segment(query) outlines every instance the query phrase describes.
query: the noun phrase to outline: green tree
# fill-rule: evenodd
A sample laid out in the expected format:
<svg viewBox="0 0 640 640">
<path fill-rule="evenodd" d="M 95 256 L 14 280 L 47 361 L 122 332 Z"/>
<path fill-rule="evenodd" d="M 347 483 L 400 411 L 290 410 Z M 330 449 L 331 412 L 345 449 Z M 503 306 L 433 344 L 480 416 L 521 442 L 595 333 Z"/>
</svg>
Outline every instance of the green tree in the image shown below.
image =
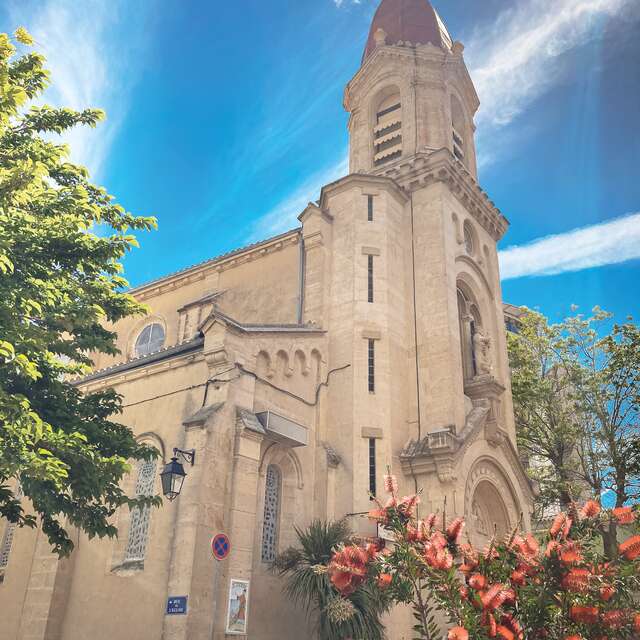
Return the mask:
<svg viewBox="0 0 640 640">
<path fill-rule="evenodd" d="M 543 477 L 548 496 L 555 498 L 564 506 L 585 489 L 596 497 L 610 492 L 617 508 L 640 498 L 640 331 L 631 317 L 623 324 L 612 324 L 612 315 L 596 307 L 589 317 L 579 314 L 551 326 L 541 314 L 526 309 L 521 321 L 520 334 L 509 336 L 509 354 L 519 443 L 523 452 L 531 457 L 533 473 Z M 617 538 L 616 525 L 613 520 L 602 534 L 609 553 L 614 554 Z"/>
<path fill-rule="evenodd" d="M 82 395 L 70 380 L 89 371 L 92 353 L 116 353 L 115 334 L 105 328 L 105 324 L 145 310 L 129 295 L 121 291 L 127 286 L 119 260 L 137 243 L 130 231 L 151 229 L 156 223 L 152 218 L 135 217 L 121 208 L 105 190 L 91 183 L 87 170 L 68 161 L 68 148 L 52 139 L 79 124 L 94 127 L 104 115 L 96 109 L 78 111 L 33 105 L 49 83 L 43 57 L 31 49 L 33 42 L 26 31 L 18 28 L 13 39 L 7 34 L 0 34 L 0 515 L 21 526 L 41 526 L 56 553 L 66 555 L 74 548 L 67 529 L 74 527 L 85 531 L 90 537 L 117 534 L 109 519 L 120 505 L 142 503 L 127 497 L 118 485 L 129 468 L 127 461 L 156 455 L 155 450 L 139 445 L 128 428 L 110 419 L 120 410 L 120 398 L 112 391 Z M 18 482 L 30 507 L 28 514 L 15 495 Z M 93 232 L 100 224 L 100 236 Z"/>
<path fill-rule="evenodd" d="M 316 615 L 319 640 L 338 640 L 351 639 L 384 640 L 384 628 L 379 617 L 388 607 L 388 600 L 383 593 L 373 587 L 362 587 L 343 600 L 332 587 L 326 568 L 336 548 L 351 543 L 353 536 L 345 520 L 327 523 L 316 519 L 305 530 L 295 529 L 300 544 L 299 548 L 290 547 L 281 553 L 273 564 L 273 570 L 281 576 L 286 576 L 285 594 L 297 605 Z"/>
</svg>

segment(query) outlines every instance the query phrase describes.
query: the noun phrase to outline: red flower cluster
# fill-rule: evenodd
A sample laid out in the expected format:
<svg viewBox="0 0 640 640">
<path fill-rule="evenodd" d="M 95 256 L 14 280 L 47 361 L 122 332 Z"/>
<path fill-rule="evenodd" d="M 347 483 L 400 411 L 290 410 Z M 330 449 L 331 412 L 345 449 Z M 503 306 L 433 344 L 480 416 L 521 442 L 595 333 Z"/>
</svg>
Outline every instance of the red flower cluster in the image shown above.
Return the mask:
<svg viewBox="0 0 640 640">
<path fill-rule="evenodd" d="M 440 517 L 433 513 L 422 519 L 415 519 L 418 496 L 396 497 L 397 481 L 389 474 L 384 483 L 391 495 L 384 507 L 379 501 L 368 517 L 384 524 L 395 535 L 395 545 L 380 554 L 356 547 L 346 547 L 336 552 L 328 568 L 331 582 L 341 594 L 349 595 L 368 579 L 382 589 L 404 601 L 407 591 L 416 587 L 406 576 L 416 576 L 430 589 L 430 594 L 457 624 L 448 633 L 448 640 L 491 638 L 499 640 L 609 640 L 640 637 L 640 611 L 628 610 L 630 582 L 625 577 L 633 574 L 628 565 L 640 559 L 640 535 L 633 535 L 619 546 L 619 558 L 605 562 L 589 541 L 598 535 L 599 527 L 610 518 L 621 524 L 634 524 L 637 511 L 629 506 L 604 513 L 598 501 L 590 500 L 581 508 L 556 515 L 542 545 L 532 534 L 520 535 L 515 531 L 504 541 L 494 539 L 483 552 L 461 541 L 465 524 L 462 518 L 455 518 L 446 526 L 443 517 L 441 529 L 436 524 Z M 416 595 L 414 608 L 422 607 L 422 596 Z"/>
</svg>

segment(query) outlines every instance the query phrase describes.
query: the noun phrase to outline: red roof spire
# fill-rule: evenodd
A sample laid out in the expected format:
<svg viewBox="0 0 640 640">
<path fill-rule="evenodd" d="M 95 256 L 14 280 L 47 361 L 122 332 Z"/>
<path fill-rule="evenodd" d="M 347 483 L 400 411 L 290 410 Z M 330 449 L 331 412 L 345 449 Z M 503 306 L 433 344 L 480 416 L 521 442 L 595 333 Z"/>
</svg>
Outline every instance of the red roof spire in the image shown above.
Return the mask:
<svg viewBox="0 0 640 640">
<path fill-rule="evenodd" d="M 362 61 L 363 63 L 372 54 L 376 47 L 375 33 L 381 28 L 386 36 L 385 43 L 391 45 L 401 42 L 419 43 L 424 44 L 429 43 L 447 50 L 451 45 L 451 39 L 444 24 L 428 0 L 382 0 L 373 18 Z"/>
</svg>

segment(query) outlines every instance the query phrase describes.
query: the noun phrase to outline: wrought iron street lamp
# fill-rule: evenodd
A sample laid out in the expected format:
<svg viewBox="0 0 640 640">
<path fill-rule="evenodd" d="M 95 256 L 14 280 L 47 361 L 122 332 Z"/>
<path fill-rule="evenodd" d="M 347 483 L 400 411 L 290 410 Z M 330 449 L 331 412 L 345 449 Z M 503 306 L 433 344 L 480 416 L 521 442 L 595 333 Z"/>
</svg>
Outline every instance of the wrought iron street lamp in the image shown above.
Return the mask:
<svg viewBox="0 0 640 640">
<path fill-rule="evenodd" d="M 184 470 L 183 464 L 178 460 L 178 456 L 182 457 L 185 461 L 193 465 L 195 461 L 195 449 L 189 450 L 182 450 L 174 447 L 173 454 L 174 454 L 169 463 L 165 465 L 164 469 L 160 475 L 162 484 L 163 494 L 169 501 L 173 501 L 180 494 L 184 480 L 187 474 Z"/>
</svg>

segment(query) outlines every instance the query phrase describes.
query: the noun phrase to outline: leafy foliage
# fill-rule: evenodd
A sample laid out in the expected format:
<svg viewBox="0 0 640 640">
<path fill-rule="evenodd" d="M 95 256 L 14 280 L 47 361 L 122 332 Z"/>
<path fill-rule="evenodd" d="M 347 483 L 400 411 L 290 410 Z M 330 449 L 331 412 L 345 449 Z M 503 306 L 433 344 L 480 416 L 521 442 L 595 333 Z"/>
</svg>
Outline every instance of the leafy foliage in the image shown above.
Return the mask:
<svg viewBox="0 0 640 640">
<path fill-rule="evenodd" d="M 8 34 L 0 34 L 0 515 L 22 526 L 36 526 L 38 519 L 54 550 L 63 556 L 73 549 L 67 527 L 79 527 L 91 537 L 117 534 L 109 519 L 121 504 L 139 504 L 125 495 L 118 484 L 129 468 L 127 461 L 156 455 L 155 450 L 139 445 L 128 428 L 110 419 L 120 411 L 120 398 L 112 391 L 83 395 L 69 380 L 89 371 L 92 352 L 116 354 L 115 335 L 104 326 L 145 309 L 121 289 L 127 286 L 119 260 L 137 243 L 132 231 L 152 229 L 154 218 L 137 217 L 125 211 L 104 189 L 91 183 L 86 169 L 68 161 L 68 148 L 52 139 L 77 125 L 95 126 L 104 115 L 96 109 L 78 111 L 33 105 L 49 83 L 42 56 L 30 50 L 32 39 L 23 28 L 15 32 L 15 46 Z M 19 482 L 37 517 L 26 513 L 14 493 Z M 100 224 L 101 234 L 93 233 Z M 16 46 L 25 51 L 18 55 Z"/>
<path fill-rule="evenodd" d="M 577 315 L 552 326 L 540 313 L 525 309 L 520 321 L 519 334 L 509 334 L 509 356 L 512 373 L 512 386 L 519 448 L 529 459 L 531 472 L 541 484 L 544 508 L 549 503 L 569 505 L 573 497 L 585 493 L 596 495 L 611 491 L 617 507 L 640 497 L 640 330 L 631 318 L 623 325 L 611 323 L 611 314 L 595 308 L 591 317 Z"/>
<path fill-rule="evenodd" d="M 285 592 L 292 602 L 317 616 L 317 628 L 319 640 L 341 640 L 345 638 L 356 640 L 382 640 L 385 632 L 379 617 L 387 608 L 387 599 L 374 587 L 363 587 L 349 596 L 345 602 L 333 588 L 327 573 L 327 567 L 335 549 L 352 541 L 352 534 L 346 521 L 328 522 L 314 520 L 306 530 L 296 529 L 300 547 L 287 549 L 278 556 L 273 564 L 273 570 L 282 576 L 286 576 Z"/>
<path fill-rule="evenodd" d="M 414 640 L 440 640 L 442 634 L 434 614 L 440 612 L 449 622 L 448 640 L 543 640 L 601 640 L 608 638 L 632 640 L 640 634 L 640 611 L 634 597 L 640 587 L 640 538 L 638 524 L 640 508 L 624 507 L 605 513 L 597 502 L 589 500 L 579 512 L 573 504 L 568 513 L 560 512 L 540 542 L 531 535 L 523 536 L 516 529 L 504 539 L 494 538 L 482 552 L 461 541 L 465 520 L 457 517 L 448 524 L 434 513 L 419 521 L 415 515 L 416 495 L 399 499 L 391 488 L 391 497 L 384 507 L 380 504 L 368 516 L 382 523 L 393 538 L 393 547 L 373 555 L 357 547 L 345 547 L 336 551 L 328 568 L 331 582 L 338 591 L 350 597 L 359 590 L 376 586 L 395 602 L 411 603 L 416 621 Z M 610 519 L 632 527 L 632 536 L 620 545 L 616 560 L 606 562 L 598 542 L 601 529 Z M 385 485 L 393 487 L 393 480 Z"/>
</svg>

